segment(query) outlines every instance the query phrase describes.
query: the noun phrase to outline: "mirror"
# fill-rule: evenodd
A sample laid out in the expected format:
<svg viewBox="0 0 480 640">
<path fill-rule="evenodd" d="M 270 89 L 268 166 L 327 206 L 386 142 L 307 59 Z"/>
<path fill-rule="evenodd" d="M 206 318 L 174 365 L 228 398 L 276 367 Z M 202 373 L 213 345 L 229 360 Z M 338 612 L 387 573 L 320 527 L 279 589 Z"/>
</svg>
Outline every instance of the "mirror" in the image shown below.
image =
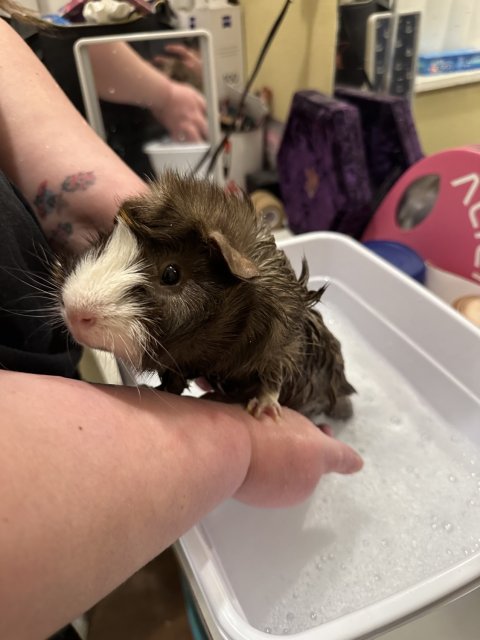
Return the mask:
<svg viewBox="0 0 480 640">
<path fill-rule="evenodd" d="M 185 171 L 193 170 L 211 146 L 216 146 L 220 140 L 218 104 L 213 68 L 213 55 L 210 35 L 205 30 L 149 32 L 125 35 L 82 38 L 75 43 L 74 53 L 87 119 L 93 128 L 131 168 L 143 177 L 154 177 L 167 167 Z M 180 95 L 177 103 L 179 109 L 191 99 L 198 109 L 198 97 L 203 96 L 207 105 L 204 126 L 180 127 L 175 124 L 175 113 L 166 113 L 164 97 L 168 93 L 169 79 L 174 80 Z M 221 182 L 221 172 L 218 166 L 214 178 Z M 195 123 L 200 123 L 202 119 L 195 119 Z"/>
</svg>

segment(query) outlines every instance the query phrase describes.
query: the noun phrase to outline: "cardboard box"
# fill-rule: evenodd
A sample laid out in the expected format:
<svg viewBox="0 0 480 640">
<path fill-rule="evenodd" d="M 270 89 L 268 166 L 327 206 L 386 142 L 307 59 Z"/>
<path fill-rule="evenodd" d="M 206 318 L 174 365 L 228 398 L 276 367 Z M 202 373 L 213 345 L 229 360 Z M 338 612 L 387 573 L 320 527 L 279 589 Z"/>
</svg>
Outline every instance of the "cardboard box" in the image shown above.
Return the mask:
<svg viewBox="0 0 480 640">
<path fill-rule="evenodd" d="M 226 85 L 243 88 L 244 80 L 243 31 L 241 11 L 240 6 L 232 6 L 225 3 L 225 5 L 208 8 L 196 8 L 190 11 L 181 10 L 177 12 L 179 29 L 204 29 L 212 34 L 218 94 L 220 100 L 226 98 Z"/>
</svg>

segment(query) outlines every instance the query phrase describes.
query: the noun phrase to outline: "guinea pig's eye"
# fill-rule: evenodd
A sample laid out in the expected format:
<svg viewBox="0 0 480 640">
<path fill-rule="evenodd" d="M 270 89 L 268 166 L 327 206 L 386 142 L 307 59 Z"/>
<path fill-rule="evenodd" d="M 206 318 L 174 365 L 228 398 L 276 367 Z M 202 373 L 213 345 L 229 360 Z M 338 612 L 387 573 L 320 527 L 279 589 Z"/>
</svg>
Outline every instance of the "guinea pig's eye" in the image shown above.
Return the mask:
<svg viewBox="0 0 480 640">
<path fill-rule="evenodd" d="M 174 285 L 178 283 L 180 279 L 180 270 L 178 266 L 173 264 L 169 264 L 165 269 L 162 274 L 161 279 L 164 284 L 169 286 Z"/>
</svg>

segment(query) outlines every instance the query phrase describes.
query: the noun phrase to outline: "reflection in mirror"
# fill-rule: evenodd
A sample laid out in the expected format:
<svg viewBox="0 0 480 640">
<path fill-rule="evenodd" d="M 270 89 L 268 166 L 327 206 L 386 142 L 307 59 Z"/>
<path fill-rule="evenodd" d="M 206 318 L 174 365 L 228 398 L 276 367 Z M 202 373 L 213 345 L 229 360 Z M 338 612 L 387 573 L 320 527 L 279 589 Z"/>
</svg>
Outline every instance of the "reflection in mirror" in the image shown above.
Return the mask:
<svg viewBox="0 0 480 640">
<path fill-rule="evenodd" d="M 90 123 L 124 161 L 141 176 L 154 177 L 168 167 L 186 171 L 192 170 L 211 143 L 215 144 L 218 137 L 218 116 L 206 33 L 189 31 L 187 35 L 177 32 L 161 32 L 99 38 L 84 38 L 77 43 L 75 55 L 88 119 Z"/>
</svg>

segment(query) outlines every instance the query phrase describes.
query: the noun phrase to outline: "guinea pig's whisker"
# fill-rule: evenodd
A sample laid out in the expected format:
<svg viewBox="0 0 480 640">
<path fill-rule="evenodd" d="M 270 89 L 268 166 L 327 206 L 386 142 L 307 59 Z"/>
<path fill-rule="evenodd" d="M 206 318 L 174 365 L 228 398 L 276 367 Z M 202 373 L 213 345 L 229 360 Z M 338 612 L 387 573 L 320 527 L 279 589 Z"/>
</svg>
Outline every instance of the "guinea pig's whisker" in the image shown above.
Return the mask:
<svg viewBox="0 0 480 640">
<path fill-rule="evenodd" d="M 104 351 L 109 352 L 111 352 L 111 350 L 107 348 L 106 340 L 107 336 L 105 335 L 103 335 L 103 347 Z M 109 332 L 111 336 L 112 342 L 113 340 L 113 335 Z"/>
<path fill-rule="evenodd" d="M 159 362 L 157 358 L 153 357 L 152 356 L 151 352 L 147 354 L 151 357 L 153 361 L 161 367 L 166 368 L 178 374 L 182 375 L 181 369 L 178 363 L 173 356 L 168 350 L 161 342 L 158 338 L 156 338 L 150 331 L 148 334 L 149 339 L 156 344 L 159 348 L 163 350 L 168 357 L 172 362 L 175 368 L 166 367 Z"/>
<path fill-rule="evenodd" d="M 131 353 L 126 341 L 122 335 L 118 335 L 118 338 L 123 342 L 125 349 L 124 354 L 125 352 L 125 358 L 127 359 L 128 363 L 134 372 L 138 372 L 138 367 L 134 365 Z M 114 339 L 113 334 L 111 330 L 109 330 L 109 334 L 112 342 L 113 345 L 114 343 Z"/>
<path fill-rule="evenodd" d="M 39 301 L 39 303 L 45 302 L 47 300 L 52 303 L 58 303 L 58 297 L 54 294 L 48 292 L 44 294 L 34 293 L 26 294 L 17 298 L 11 302 L 14 304 L 18 304 L 25 300 Z M 45 308 L 45 305 L 42 307 Z M 39 307 L 36 308 L 39 309 Z"/>
<path fill-rule="evenodd" d="M 55 284 L 49 277 L 44 274 L 33 272 L 26 272 L 24 268 L 17 267 L 0 265 L 1 269 L 19 281 L 28 286 L 32 286 L 34 284 L 47 284 L 49 289 L 57 288 Z M 26 280 L 17 275 L 15 272 L 18 272 L 28 279 Z"/>
<path fill-rule="evenodd" d="M 160 345 L 164 350 L 167 355 L 172 361 L 174 366 L 169 366 L 159 361 L 157 357 L 150 351 L 152 350 L 145 349 L 146 354 L 147 354 L 154 364 L 158 365 L 159 370 L 167 370 L 180 375 L 183 375 L 180 368 L 175 360 L 168 351 L 161 345 Z"/>
<path fill-rule="evenodd" d="M 49 327 L 53 329 L 62 327 L 62 323 L 55 324 L 55 320 L 47 316 L 47 319 L 36 327 L 32 332 L 25 337 L 26 341 L 30 340 L 36 333 L 42 331 L 45 327 Z M 41 315 L 36 317 L 40 319 Z M 37 316 L 27 316 L 30 317 L 35 317 Z"/>
<path fill-rule="evenodd" d="M 43 309 L 45 310 L 33 309 L 23 309 L 19 310 L 13 309 L 9 309 L 4 307 L 0 307 L 0 311 L 10 315 L 21 317 L 34 318 L 45 318 L 51 320 L 52 322 L 58 320 L 57 315 L 53 310 Z M 58 324 L 62 324 L 61 320 Z"/>
<path fill-rule="evenodd" d="M 130 328 L 131 338 L 133 343 L 139 344 L 142 349 L 145 347 L 147 338 L 144 331 L 142 325 L 138 321 L 134 321 Z"/>
<path fill-rule="evenodd" d="M 35 242 L 32 250 L 28 250 L 27 253 L 33 257 L 38 259 L 45 267 L 50 268 L 52 263 L 52 256 L 48 256 L 44 246 Z"/>
<path fill-rule="evenodd" d="M 25 309 L 19 310 L 13 309 L 9 309 L 5 307 L 0 307 L 0 311 L 13 315 L 23 317 L 42 318 L 53 317 L 53 314 L 45 313 L 41 312 L 41 310 L 37 309 Z"/>
<path fill-rule="evenodd" d="M 138 370 L 134 365 L 131 358 L 129 349 L 127 344 L 122 336 L 119 336 L 125 346 L 125 355 L 127 360 L 128 360 L 127 364 L 131 364 L 130 365 L 133 372 L 139 371 Z M 139 398 L 140 401 L 141 399 L 140 385 L 138 383 L 134 385 L 137 391 Z M 112 341 L 114 340 L 113 335 L 111 331 L 109 331 Z"/>
</svg>

